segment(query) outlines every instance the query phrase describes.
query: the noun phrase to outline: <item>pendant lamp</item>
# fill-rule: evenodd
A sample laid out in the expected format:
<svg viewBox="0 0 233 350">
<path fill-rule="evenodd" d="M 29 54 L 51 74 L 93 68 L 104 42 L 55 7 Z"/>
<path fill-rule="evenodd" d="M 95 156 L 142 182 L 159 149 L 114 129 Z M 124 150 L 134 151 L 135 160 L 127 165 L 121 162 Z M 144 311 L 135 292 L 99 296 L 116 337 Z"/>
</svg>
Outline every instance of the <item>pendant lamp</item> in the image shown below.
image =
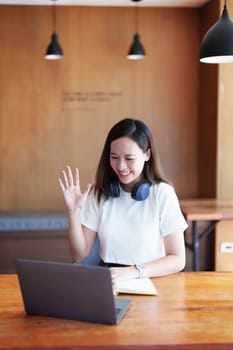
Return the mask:
<svg viewBox="0 0 233 350">
<path fill-rule="evenodd" d="M 58 36 L 56 32 L 56 16 L 55 1 L 57 0 L 51 0 L 54 2 L 53 5 L 53 32 L 51 36 L 51 41 L 49 45 L 48 46 L 45 56 L 46 59 L 50 60 L 54 60 L 61 59 L 63 56 L 63 52 L 61 47 L 58 41 Z"/>
<path fill-rule="evenodd" d="M 134 39 L 132 44 L 130 47 L 127 58 L 132 60 L 136 60 L 143 59 L 145 56 L 145 51 L 143 46 L 141 42 L 140 41 L 140 37 L 138 33 L 138 7 L 136 4 L 135 9 L 135 26 L 136 30 L 134 35 Z M 134 2 L 138 2 L 142 0 L 140 0 L 131 0 Z"/>
<path fill-rule="evenodd" d="M 227 6 L 225 1 L 223 12 L 221 17 L 218 22 L 211 27 L 207 32 L 204 37 L 201 44 L 200 55 L 200 61 L 204 63 L 233 63 L 233 22 L 228 12 Z"/>
</svg>

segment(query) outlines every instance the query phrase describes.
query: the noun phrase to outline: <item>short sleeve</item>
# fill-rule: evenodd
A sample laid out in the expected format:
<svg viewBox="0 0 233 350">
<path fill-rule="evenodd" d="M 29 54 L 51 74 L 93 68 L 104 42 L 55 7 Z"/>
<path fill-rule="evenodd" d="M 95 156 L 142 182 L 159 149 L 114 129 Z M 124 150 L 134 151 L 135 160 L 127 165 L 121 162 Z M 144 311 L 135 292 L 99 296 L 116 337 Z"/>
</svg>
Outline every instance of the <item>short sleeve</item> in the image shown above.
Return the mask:
<svg viewBox="0 0 233 350">
<path fill-rule="evenodd" d="M 183 231 L 187 229 L 188 225 L 182 213 L 179 202 L 178 198 L 172 186 L 164 183 L 159 184 L 158 195 L 159 214 L 160 226 L 160 230 L 163 236 L 179 231 Z"/>
</svg>

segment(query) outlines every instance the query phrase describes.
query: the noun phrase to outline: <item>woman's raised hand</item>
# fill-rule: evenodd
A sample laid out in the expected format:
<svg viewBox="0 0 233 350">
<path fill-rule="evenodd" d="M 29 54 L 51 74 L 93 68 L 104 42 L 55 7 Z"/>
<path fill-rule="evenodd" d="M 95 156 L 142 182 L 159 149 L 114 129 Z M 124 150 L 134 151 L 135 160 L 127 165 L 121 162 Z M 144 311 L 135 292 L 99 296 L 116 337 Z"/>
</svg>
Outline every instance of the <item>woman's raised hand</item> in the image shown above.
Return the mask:
<svg viewBox="0 0 233 350">
<path fill-rule="evenodd" d="M 80 189 L 79 173 L 78 168 L 75 168 L 75 173 L 73 177 L 72 171 L 70 165 L 65 168 L 67 169 L 62 171 L 63 178 L 58 179 L 60 187 L 62 191 L 65 203 L 66 206 L 68 211 L 74 211 L 81 208 L 83 203 L 89 192 L 92 184 L 88 184 L 84 192 L 82 193 Z"/>
</svg>

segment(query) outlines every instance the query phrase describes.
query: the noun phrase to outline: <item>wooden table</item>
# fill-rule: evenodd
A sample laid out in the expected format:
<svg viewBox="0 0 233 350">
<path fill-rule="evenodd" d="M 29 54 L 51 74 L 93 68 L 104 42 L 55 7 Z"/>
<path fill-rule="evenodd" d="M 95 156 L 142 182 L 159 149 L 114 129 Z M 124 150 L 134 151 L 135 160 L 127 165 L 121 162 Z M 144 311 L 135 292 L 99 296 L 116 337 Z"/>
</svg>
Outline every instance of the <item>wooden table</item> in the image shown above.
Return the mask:
<svg viewBox="0 0 233 350">
<path fill-rule="evenodd" d="M 194 271 L 199 271 L 200 267 L 199 260 L 199 247 L 200 241 L 210 233 L 214 229 L 216 224 L 221 220 L 233 220 L 233 200 L 202 199 L 188 199 L 180 201 L 181 208 L 185 217 L 187 221 L 191 222 L 192 242 L 190 245 L 186 240 L 186 245 L 193 253 L 193 261 Z M 205 221 L 210 222 L 206 229 L 202 232 L 198 234 L 198 222 Z"/>
<path fill-rule="evenodd" d="M 130 296 L 133 304 L 119 325 L 106 325 L 36 316 L 30 316 L 25 314 L 16 275 L 0 275 L 0 349 L 72 349 L 83 350 L 96 349 L 100 350 L 111 349 L 123 350 L 132 349 L 142 350 L 153 349 L 169 349 L 184 350 L 197 349 L 220 350 L 233 349 L 233 272 L 183 272 L 172 275 L 153 279 L 158 292 L 158 296 Z"/>
</svg>

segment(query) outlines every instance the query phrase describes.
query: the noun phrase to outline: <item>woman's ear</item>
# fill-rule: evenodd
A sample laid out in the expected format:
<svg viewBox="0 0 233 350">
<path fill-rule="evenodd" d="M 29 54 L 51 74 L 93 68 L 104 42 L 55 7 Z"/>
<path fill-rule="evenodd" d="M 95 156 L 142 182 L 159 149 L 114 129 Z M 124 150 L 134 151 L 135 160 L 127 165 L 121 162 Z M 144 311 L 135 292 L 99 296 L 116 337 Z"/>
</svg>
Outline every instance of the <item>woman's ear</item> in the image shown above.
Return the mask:
<svg viewBox="0 0 233 350">
<path fill-rule="evenodd" d="M 148 161 L 151 157 L 151 150 L 149 147 L 146 153 L 146 161 Z"/>
</svg>

